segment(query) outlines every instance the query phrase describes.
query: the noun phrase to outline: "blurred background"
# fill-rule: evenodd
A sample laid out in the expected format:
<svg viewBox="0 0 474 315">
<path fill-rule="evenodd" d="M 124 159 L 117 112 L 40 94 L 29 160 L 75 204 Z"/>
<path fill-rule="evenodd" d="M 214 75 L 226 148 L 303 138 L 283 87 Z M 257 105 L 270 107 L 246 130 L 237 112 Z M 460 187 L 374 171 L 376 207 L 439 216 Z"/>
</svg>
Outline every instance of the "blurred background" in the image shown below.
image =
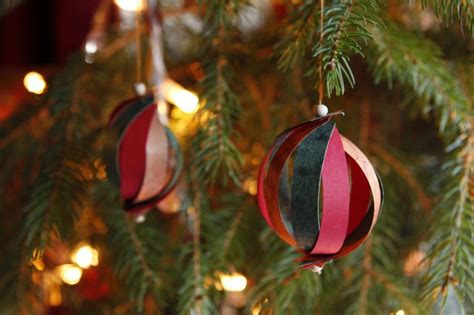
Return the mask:
<svg viewBox="0 0 474 315">
<path fill-rule="evenodd" d="M 0 314 L 9 314 L 349 314 L 468 314 L 472 313 L 473 197 L 474 160 L 473 107 L 473 3 L 462 1 L 326 1 L 325 41 L 319 43 L 320 1 L 243 0 L 161 0 L 157 10 L 152 10 L 141 0 L 1 0 L 0 13 L 0 232 Z M 276 137 L 281 131 L 313 118 L 318 96 L 317 62 L 319 54 L 328 60 L 324 72 L 324 101 L 331 111 L 342 109 L 347 115 L 336 119 L 340 131 L 363 150 L 382 177 L 385 189 L 385 205 L 372 237 L 353 254 L 328 264 L 320 276 L 297 266 L 300 253 L 281 242 L 263 222 L 256 203 L 258 166 Z M 165 101 L 162 110 L 183 150 L 185 170 L 176 189 L 145 216 L 129 216 L 123 211 L 117 187 L 109 178 L 110 172 L 102 156 L 102 149 L 110 140 L 104 130 L 113 108 L 138 93 L 137 82 L 150 92 L 162 89 Z M 167 74 L 158 87 L 155 42 L 163 49 Z M 163 30 L 163 42 L 152 31 L 151 15 L 156 17 Z"/>
</svg>

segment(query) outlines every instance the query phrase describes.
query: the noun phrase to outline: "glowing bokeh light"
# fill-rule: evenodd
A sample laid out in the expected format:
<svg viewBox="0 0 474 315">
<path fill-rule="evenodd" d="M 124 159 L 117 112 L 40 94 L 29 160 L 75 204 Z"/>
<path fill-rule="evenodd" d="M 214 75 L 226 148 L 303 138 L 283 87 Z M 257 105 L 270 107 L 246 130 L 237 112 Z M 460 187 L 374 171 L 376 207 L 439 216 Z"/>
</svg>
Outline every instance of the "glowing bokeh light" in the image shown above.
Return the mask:
<svg viewBox="0 0 474 315">
<path fill-rule="evenodd" d="M 23 83 L 26 89 L 30 92 L 34 94 L 43 94 L 45 91 L 47 86 L 46 82 L 44 78 L 40 73 L 36 72 L 33 71 L 26 74 L 23 80 Z"/>
<path fill-rule="evenodd" d="M 164 97 L 168 102 L 173 104 L 179 108 L 182 112 L 187 113 L 195 113 L 199 108 L 199 99 L 197 95 L 186 89 L 176 82 L 170 79 L 168 79 L 163 82 L 163 93 Z"/>
<path fill-rule="evenodd" d="M 114 0 L 115 4 L 121 9 L 127 11 L 135 11 L 133 12 L 142 11 L 144 8 L 144 1 L 142 0 Z"/>
<path fill-rule="evenodd" d="M 71 264 L 64 264 L 59 266 L 58 265 L 57 269 L 59 276 L 63 282 L 69 285 L 73 285 L 78 284 L 82 276 L 82 269 L 75 265 Z"/>
<path fill-rule="evenodd" d="M 239 292 L 244 291 L 247 285 L 247 280 L 245 276 L 239 273 L 233 273 L 231 274 L 220 274 L 220 280 L 225 291 L 234 292 Z"/>
<path fill-rule="evenodd" d="M 82 244 L 73 252 L 71 256 L 71 260 L 77 265 L 82 268 L 85 269 L 89 268 L 91 266 L 97 266 L 99 262 L 99 251 L 87 244 Z"/>
</svg>

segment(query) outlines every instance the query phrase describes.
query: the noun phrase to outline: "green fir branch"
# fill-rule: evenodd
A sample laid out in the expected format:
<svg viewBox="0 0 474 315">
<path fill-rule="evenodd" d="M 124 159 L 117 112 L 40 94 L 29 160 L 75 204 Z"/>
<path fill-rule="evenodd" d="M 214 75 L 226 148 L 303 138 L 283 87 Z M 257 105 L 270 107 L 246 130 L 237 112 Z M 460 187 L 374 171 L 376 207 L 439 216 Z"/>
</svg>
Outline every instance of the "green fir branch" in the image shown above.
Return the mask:
<svg viewBox="0 0 474 315">
<path fill-rule="evenodd" d="M 155 302 L 155 307 L 161 307 L 164 296 L 161 291 L 162 285 L 161 277 L 157 271 L 160 265 L 160 253 L 163 254 L 159 239 L 161 238 L 156 226 L 149 223 L 142 224 L 138 226 L 131 217 L 124 213 L 122 209 L 114 209 L 116 213 L 113 218 L 109 218 L 108 222 L 113 229 L 114 236 L 112 237 L 113 241 L 111 245 L 117 247 L 118 252 L 113 262 L 118 275 L 123 279 L 129 293 L 129 297 L 131 301 L 135 302 L 138 312 L 144 312 L 144 302 L 147 296 L 151 296 Z M 148 221 L 153 220 L 148 217 Z"/>
<path fill-rule="evenodd" d="M 202 92 L 201 97 L 204 105 L 198 113 L 198 119 L 202 122 L 194 141 L 197 153 L 194 162 L 196 169 L 196 175 L 206 183 L 215 183 L 218 178 L 225 182 L 229 176 L 235 184 L 239 183 L 239 171 L 241 164 L 241 154 L 231 138 L 235 135 L 234 127 L 240 115 L 241 107 L 239 100 L 233 88 L 234 70 L 230 62 L 229 50 L 232 45 L 232 39 L 237 39 L 234 25 L 240 9 L 247 3 L 243 0 L 203 0 L 199 2 L 205 9 L 205 35 L 207 39 L 204 45 L 203 55 L 208 56 L 208 61 L 205 65 L 205 76 L 201 83 Z"/>
<path fill-rule="evenodd" d="M 304 57 L 307 53 L 309 44 L 313 42 L 317 31 L 319 12 L 319 1 L 314 0 L 305 2 L 292 11 L 290 15 L 288 24 L 285 29 L 282 38 L 276 46 L 278 61 L 278 67 L 283 70 L 287 71 L 293 68 L 298 60 Z"/>
<path fill-rule="evenodd" d="M 451 24 L 457 21 L 462 29 L 466 28 L 472 37 L 474 34 L 474 2 L 471 0 L 422 0 L 422 4 L 424 8 L 432 8 L 438 17 L 441 17 L 447 25 Z"/>
<path fill-rule="evenodd" d="M 473 144 L 472 104 L 466 97 L 459 80 L 449 71 L 438 47 L 428 40 L 420 38 L 390 23 L 385 31 L 376 30 L 372 33 L 375 39 L 369 62 L 373 70 L 376 81 L 386 80 L 391 86 L 396 81 L 412 93 L 423 112 L 431 112 L 436 117 L 441 134 L 452 157 L 444 166 L 441 176 L 444 180 L 444 193 L 435 209 L 430 237 L 430 248 L 428 255 L 429 266 L 424 277 L 424 288 L 423 297 L 426 303 L 432 303 L 439 297 L 445 302 L 448 287 L 453 286 L 461 297 L 470 297 L 474 296 L 473 287 L 469 282 L 472 278 L 470 268 L 472 258 L 474 254 L 474 248 L 472 240 L 473 216 L 470 182 L 473 175 L 472 157 L 474 150 Z"/>
<path fill-rule="evenodd" d="M 230 84 L 232 74 L 232 70 L 225 60 L 221 59 L 216 63 L 212 63 L 208 65 L 205 78 L 202 83 L 203 90 L 202 97 L 205 105 L 199 113 L 199 118 L 202 122 L 195 139 L 197 151 L 194 163 L 196 167 L 197 176 L 206 183 L 213 183 L 217 180 L 219 176 L 223 176 L 223 182 L 229 177 L 237 184 L 239 181 L 239 171 L 241 163 L 241 154 L 230 137 L 234 134 L 234 126 L 238 118 L 240 111 L 240 104 L 238 98 L 232 90 Z"/>
<path fill-rule="evenodd" d="M 382 23 L 378 15 L 379 8 L 377 2 L 372 0 L 361 0 L 357 1 L 335 1 L 324 7 L 323 41 L 315 44 L 313 48 L 313 57 L 322 61 L 323 73 L 323 79 L 328 97 L 332 94 L 340 95 L 344 94 L 346 87 L 346 81 L 352 88 L 355 84 L 355 78 L 352 70 L 350 66 L 350 59 L 351 55 L 357 55 L 364 56 L 362 45 L 366 45 L 372 38 L 368 28 L 373 27 L 379 27 Z M 316 67 L 311 67 L 310 71 L 306 74 L 313 77 L 317 75 Z"/>
<path fill-rule="evenodd" d="M 82 116 L 77 114 L 77 108 L 80 104 L 80 92 L 79 85 L 82 67 L 72 60 L 68 68 L 58 75 L 52 83 L 53 91 L 45 100 L 52 118 L 55 122 L 52 128 L 48 130 L 44 138 L 45 142 L 41 143 L 44 154 L 40 164 L 40 173 L 33 183 L 31 193 L 26 204 L 23 209 L 24 217 L 23 229 L 24 243 L 28 250 L 30 255 L 41 256 L 43 250 L 48 244 L 52 237 L 62 238 L 67 237 L 72 230 L 73 224 L 79 212 L 83 209 L 87 195 L 87 187 L 86 182 L 90 179 L 91 173 L 88 168 L 89 160 L 88 151 L 84 150 L 84 142 L 79 138 L 74 125 Z"/>
</svg>

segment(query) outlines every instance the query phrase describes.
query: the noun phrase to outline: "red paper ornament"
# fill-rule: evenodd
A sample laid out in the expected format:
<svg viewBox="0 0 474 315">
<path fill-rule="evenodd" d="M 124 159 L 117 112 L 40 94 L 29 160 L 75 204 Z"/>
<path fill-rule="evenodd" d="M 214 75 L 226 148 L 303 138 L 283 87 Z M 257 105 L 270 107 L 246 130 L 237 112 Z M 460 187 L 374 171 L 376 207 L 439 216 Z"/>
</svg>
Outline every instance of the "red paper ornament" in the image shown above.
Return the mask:
<svg viewBox="0 0 474 315">
<path fill-rule="evenodd" d="M 305 268 L 323 267 L 327 261 L 346 255 L 357 248 L 367 237 L 375 223 L 382 205 L 383 193 L 381 183 L 375 170 L 367 158 L 352 142 L 340 135 L 330 115 L 302 124 L 287 130 L 278 136 L 272 148 L 261 165 L 258 181 L 258 202 L 263 216 L 268 224 L 284 242 L 299 249 L 305 254 L 300 263 Z"/>
<path fill-rule="evenodd" d="M 177 183 L 182 169 L 183 161 L 177 140 L 169 129 L 161 124 L 155 104 L 151 95 L 137 97 L 126 101 L 117 106 L 110 118 L 109 127 L 112 132 L 110 144 L 106 149 L 110 177 L 119 183 L 120 189 L 120 194 L 124 201 L 125 210 L 135 215 L 140 215 L 147 211 L 168 195 Z"/>
</svg>

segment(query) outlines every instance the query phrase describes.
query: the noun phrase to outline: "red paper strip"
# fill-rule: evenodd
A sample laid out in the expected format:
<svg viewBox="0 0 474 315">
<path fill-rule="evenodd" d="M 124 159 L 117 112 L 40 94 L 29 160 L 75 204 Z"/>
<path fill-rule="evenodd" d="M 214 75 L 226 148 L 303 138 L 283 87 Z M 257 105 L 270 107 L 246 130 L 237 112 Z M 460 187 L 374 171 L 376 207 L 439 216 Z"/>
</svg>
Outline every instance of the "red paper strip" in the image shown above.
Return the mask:
<svg viewBox="0 0 474 315">
<path fill-rule="evenodd" d="M 347 230 L 349 219 L 349 206 L 350 202 L 348 169 L 341 138 L 337 129 L 335 127 L 329 141 L 323 164 L 322 174 L 323 200 L 323 206 L 320 232 L 316 243 L 311 251 L 311 254 L 333 254 L 338 252 L 341 248 L 346 237 Z"/>
<path fill-rule="evenodd" d="M 155 105 L 151 105 L 155 108 L 147 136 L 145 152 L 146 156 L 146 162 L 144 178 L 140 191 L 134 201 L 139 202 L 148 199 L 159 193 L 163 189 L 167 175 L 168 161 L 168 141 L 164 127 L 159 120 L 157 110 Z"/>
<path fill-rule="evenodd" d="M 123 137 L 119 145 L 119 150 L 118 159 L 120 174 L 120 188 L 121 196 L 126 199 L 134 199 L 140 191 L 145 173 L 146 154 L 145 149 L 149 127 L 153 117 L 155 109 L 152 105 L 140 113 L 128 126 L 124 132 Z"/>
</svg>

